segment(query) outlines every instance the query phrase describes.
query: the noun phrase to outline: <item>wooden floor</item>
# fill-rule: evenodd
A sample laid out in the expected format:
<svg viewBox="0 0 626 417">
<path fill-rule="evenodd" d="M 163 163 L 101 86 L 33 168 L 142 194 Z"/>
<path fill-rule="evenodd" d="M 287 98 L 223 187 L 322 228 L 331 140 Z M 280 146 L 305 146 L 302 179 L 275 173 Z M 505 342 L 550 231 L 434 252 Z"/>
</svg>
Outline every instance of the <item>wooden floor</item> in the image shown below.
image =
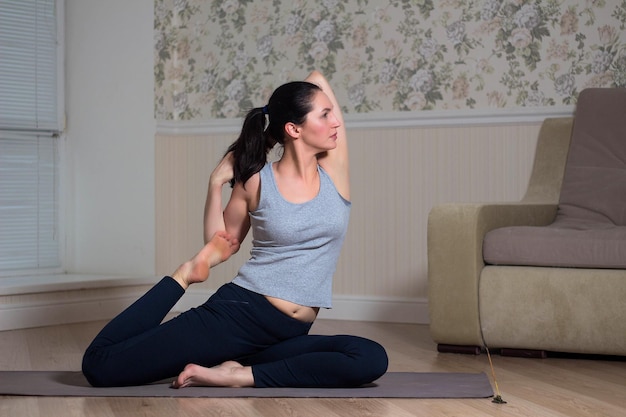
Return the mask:
<svg viewBox="0 0 626 417">
<path fill-rule="evenodd" d="M 561 416 L 566 417 L 589 416 L 626 416 L 626 361 L 570 358 L 526 359 L 492 355 L 501 396 L 508 404 L 493 404 L 490 399 L 295 399 L 273 398 L 209 399 L 197 398 L 102 398 L 0 397 L 0 416 L 58 417 L 87 416 L 261 416 L 268 417 L 297 416 L 335 417 L 390 416 Z M 429 336 L 427 326 L 417 325 L 320 320 L 314 326 L 312 332 L 320 334 L 348 333 L 371 338 L 380 342 L 387 348 L 390 358 L 390 371 L 455 372 L 485 372 L 492 378 L 486 355 L 438 354 Z M 0 370 L 79 370 L 83 350 L 104 324 L 103 321 L 41 328 L 0 332 Z"/>
</svg>

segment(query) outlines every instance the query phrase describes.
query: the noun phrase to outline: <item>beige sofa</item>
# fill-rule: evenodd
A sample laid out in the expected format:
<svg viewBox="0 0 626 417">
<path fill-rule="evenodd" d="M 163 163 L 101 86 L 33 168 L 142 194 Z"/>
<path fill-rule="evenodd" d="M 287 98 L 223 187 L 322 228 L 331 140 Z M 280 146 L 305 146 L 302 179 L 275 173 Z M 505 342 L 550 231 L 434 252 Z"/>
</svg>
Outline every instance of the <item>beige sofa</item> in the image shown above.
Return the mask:
<svg viewBox="0 0 626 417">
<path fill-rule="evenodd" d="M 540 131 L 532 173 L 526 194 L 520 202 L 485 204 L 446 204 L 433 207 L 428 220 L 428 268 L 430 327 L 432 337 L 441 351 L 479 352 L 484 346 L 531 355 L 552 351 L 589 354 L 626 355 L 626 188 L 626 89 L 591 89 L 581 92 L 574 118 L 545 119 Z M 598 144 L 598 136 L 608 136 L 610 145 Z M 591 162 L 584 161 L 593 146 L 597 148 Z M 550 264 L 551 257 L 558 258 L 554 264 Z"/>
</svg>

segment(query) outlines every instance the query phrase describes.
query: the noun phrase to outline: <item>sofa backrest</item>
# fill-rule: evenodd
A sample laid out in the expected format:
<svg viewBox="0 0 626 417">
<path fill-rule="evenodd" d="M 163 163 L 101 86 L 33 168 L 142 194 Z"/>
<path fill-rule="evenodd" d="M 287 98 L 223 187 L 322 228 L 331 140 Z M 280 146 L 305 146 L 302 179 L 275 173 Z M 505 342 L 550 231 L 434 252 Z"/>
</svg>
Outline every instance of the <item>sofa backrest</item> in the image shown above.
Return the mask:
<svg viewBox="0 0 626 417">
<path fill-rule="evenodd" d="M 610 223 L 621 226 L 626 225 L 626 88 L 590 88 L 580 92 L 575 113 L 571 140 L 562 185 L 556 222 L 577 221 L 596 223 Z"/>
<path fill-rule="evenodd" d="M 546 118 L 542 124 L 538 136 L 532 170 L 527 189 L 522 201 L 526 203 L 545 203 L 557 205 L 559 201 L 565 167 L 571 136 L 573 121 L 573 116 L 563 118 Z"/>
</svg>

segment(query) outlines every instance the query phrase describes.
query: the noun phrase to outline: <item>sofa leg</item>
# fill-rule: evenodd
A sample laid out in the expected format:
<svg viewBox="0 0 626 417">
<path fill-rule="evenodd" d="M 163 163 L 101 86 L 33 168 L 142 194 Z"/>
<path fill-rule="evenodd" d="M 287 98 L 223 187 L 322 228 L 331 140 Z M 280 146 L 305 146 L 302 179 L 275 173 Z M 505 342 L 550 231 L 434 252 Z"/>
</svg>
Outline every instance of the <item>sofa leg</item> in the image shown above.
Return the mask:
<svg viewBox="0 0 626 417">
<path fill-rule="evenodd" d="M 478 346 L 469 346 L 457 345 L 441 344 L 437 344 L 437 351 L 441 353 L 449 353 L 468 354 L 479 355 L 481 352 L 481 348 Z"/>
<path fill-rule="evenodd" d="M 503 356 L 511 357 L 534 358 L 543 359 L 547 358 L 547 351 L 541 350 L 526 349 L 522 349 L 502 348 L 500 351 L 500 355 Z"/>
</svg>

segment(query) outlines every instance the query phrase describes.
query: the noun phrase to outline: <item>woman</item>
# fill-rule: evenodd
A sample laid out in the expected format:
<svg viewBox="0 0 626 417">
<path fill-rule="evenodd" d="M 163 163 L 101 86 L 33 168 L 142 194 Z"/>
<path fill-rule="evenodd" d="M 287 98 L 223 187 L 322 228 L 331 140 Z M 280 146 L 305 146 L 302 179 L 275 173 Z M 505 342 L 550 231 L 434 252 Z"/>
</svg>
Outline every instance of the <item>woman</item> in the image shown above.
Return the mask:
<svg viewBox="0 0 626 417">
<path fill-rule="evenodd" d="M 171 277 L 165 277 L 145 295 L 105 327 L 88 348 L 83 359 L 83 372 L 93 386 L 111 386 L 143 384 L 178 375 L 172 385 L 178 389 L 189 386 L 324 387 L 353 387 L 372 382 L 387 371 L 387 353 L 378 343 L 355 336 L 317 336 L 308 334 L 320 308 L 331 308 L 332 277 L 347 228 L 350 206 L 347 138 L 340 110 L 330 86 L 319 72 L 312 72 L 305 81 L 288 83 L 275 90 L 266 106 L 251 110 L 245 118 L 241 134 L 211 174 L 205 209 L 204 237 L 207 245 L 192 259 L 179 267 Z M 210 267 L 224 261 L 237 250 L 251 227 L 254 233 L 251 256 L 231 283 L 225 284 L 204 304 L 162 324 L 161 321 L 190 285 L 207 279 Z M 267 164 L 267 154 L 276 142 L 284 147 L 281 159 Z M 226 207 L 222 210 L 222 187 L 229 182 L 234 187 Z"/>
</svg>

